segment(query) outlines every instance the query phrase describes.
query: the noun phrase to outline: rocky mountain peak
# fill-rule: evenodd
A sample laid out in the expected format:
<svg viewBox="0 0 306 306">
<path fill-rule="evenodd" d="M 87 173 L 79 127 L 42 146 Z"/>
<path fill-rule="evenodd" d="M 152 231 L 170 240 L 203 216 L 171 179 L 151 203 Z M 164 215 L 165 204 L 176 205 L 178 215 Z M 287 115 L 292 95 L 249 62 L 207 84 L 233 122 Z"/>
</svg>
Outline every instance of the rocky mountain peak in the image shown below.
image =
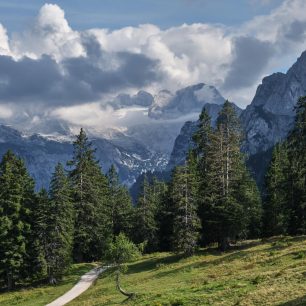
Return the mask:
<svg viewBox="0 0 306 306">
<path fill-rule="evenodd" d="M 149 110 L 149 115 L 151 118 L 158 119 L 162 118 L 165 119 L 171 119 L 180 117 L 189 113 L 196 112 L 200 112 L 203 106 L 208 103 L 218 104 L 222 104 L 225 100 L 216 88 L 212 86 L 207 85 L 203 83 L 192 85 L 179 90 L 173 95 L 170 91 L 164 90 L 158 93 L 154 100 L 153 104 Z"/>
<path fill-rule="evenodd" d="M 290 68 L 286 74 L 282 73 L 275 73 L 264 78 L 261 85 L 259 85 L 252 103 L 248 106 L 241 116 L 242 122 L 246 132 L 246 140 L 244 150 L 251 154 L 255 154 L 269 150 L 275 143 L 280 141 L 286 137 L 292 126 L 295 114 L 294 107 L 300 97 L 306 95 L 306 52 L 303 52 L 294 65 Z"/>
</svg>

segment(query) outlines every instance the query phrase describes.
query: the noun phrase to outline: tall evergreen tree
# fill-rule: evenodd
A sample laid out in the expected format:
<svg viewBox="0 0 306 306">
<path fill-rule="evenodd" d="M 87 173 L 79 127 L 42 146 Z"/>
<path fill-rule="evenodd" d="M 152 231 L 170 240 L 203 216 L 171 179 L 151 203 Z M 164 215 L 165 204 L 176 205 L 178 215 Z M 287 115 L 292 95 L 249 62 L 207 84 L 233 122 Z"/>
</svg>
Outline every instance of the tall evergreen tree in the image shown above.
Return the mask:
<svg viewBox="0 0 306 306">
<path fill-rule="evenodd" d="M 289 227 L 288 229 L 290 234 L 306 234 L 306 153 L 306 96 L 300 98 L 296 106 L 296 115 L 294 127 L 288 138 L 288 157 L 289 163 L 288 172 L 289 174 L 287 190 L 290 213 Z"/>
<path fill-rule="evenodd" d="M 0 165 L 0 272 L 3 278 L 5 279 L 7 287 L 9 290 L 13 288 L 15 282 L 20 276 L 26 255 L 27 237 L 30 230 L 30 225 L 26 223 L 26 215 L 30 212 L 25 208 L 24 204 L 26 196 L 25 191 L 25 178 L 23 175 L 26 171 L 23 162 L 10 151 L 9 151 L 4 155 Z"/>
<path fill-rule="evenodd" d="M 289 216 L 288 205 L 288 200 L 286 188 L 288 177 L 287 168 L 288 170 L 288 160 L 286 143 L 279 143 L 275 145 L 272 155 L 272 158 L 266 176 L 265 196 L 264 200 L 263 231 L 263 236 L 272 236 L 286 234 L 288 229 Z"/>
<path fill-rule="evenodd" d="M 87 137 L 85 132 L 82 128 L 74 143 L 74 150 L 73 159 L 67 164 L 72 167 L 69 175 L 73 190 L 73 201 L 76 214 L 75 219 L 74 250 L 74 258 L 79 262 L 86 260 L 95 260 L 101 258 L 103 252 L 111 237 L 111 229 L 109 212 L 107 209 L 107 203 L 109 192 L 107 181 L 101 170 L 97 160 L 95 158 L 95 151 L 92 146 Z"/>
<path fill-rule="evenodd" d="M 132 212 L 133 208 L 131 198 L 128 191 L 124 186 L 120 185 L 119 178 L 118 174 L 114 165 L 112 165 L 107 174 L 107 176 L 109 187 L 109 198 L 108 203 L 110 211 L 111 224 L 112 228 L 112 233 L 114 237 L 122 233 L 128 236 L 131 236 L 132 218 Z"/>
<path fill-rule="evenodd" d="M 202 221 L 204 241 L 207 243 L 217 241 L 221 249 L 226 249 L 229 245 L 230 239 L 234 239 L 247 234 L 249 223 L 257 218 L 250 218 L 250 212 L 259 213 L 258 194 L 256 190 L 246 169 L 244 157 L 240 151 L 242 135 L 238 119 L 232 104 L 226 101 L 218 116 L 216 129 L 211 131 L 208 126 L 209 121 L 204 112 L 204 117 L 203 125 L 205 129 L 202 128 L 204 137 L 200 137 L 196 135 L 197 146 L 200 162 L 199 170 L 200 180 L 200 209 Z M 258 209 L 249 206 L 256 204 Z M 247 186 L 245 181 L 246 177 L 249 182 Z"/>
<path fill-rule="evenodd" d="M 24 198 L 22 208 L 23 212 L 22 215 L 22 219 L 23 223 L 28 225 L 26 233 L 26 255 L 23 266 L 22 273 L 22 277 L 34 280 L 44 277 L 46 267 L 44 257 L 37 230 L 37 213 L 39 198 L 34 189 L 35 183 L 33 179 L 29 175 L 27 171 L 26 167 L 23 166 L 20 173 L 22 177 L 24 194 Z"/>
<path fill-rule="evenodd" d="M 145 251 L 148 252 L 156 251 L 158 247 L 158 229 L 156 217 L 157 210 L 156 203 L 152 199 L 152 191 L 146 175 L 145 176 L 141 188 L 141 192 L 138 198 L 136 209 L 134 216 L 134 234 L 134 239 L 136 243 L 146 243 Z"/>
<path fill-rule="evenodd" d="M 197 167 L 198 183 L 199 185 L 197 198 L 198 204 L 198 213 L 202 224 L 202 228 L 206 227 L 205 223 L 207 216 L 207 207 L 208 203 L 211 198 L 207 199 L 208 191 L 212 192 L 213 187 L 212 171 L 209 171 L 209 154 L 211 150 L 213 131 L 211 124 L 211 118 L 204 107 L 199 117 L 199 121 L 198 128 L 193 137 L 195 144 L 194 151 L 197 157 Z M 206 230 L 202 232 L 201 237 L 202 243 L 207 242 L 211 239 L 213 233 L 209 233 L 207 227 Z"/>
<path fill-rule="evenodd" d="M 64 170 L 62 164 L 58 164 L 52 177 L 51 181 L 48 202 L 46 195 L 42 194 L 43 205 L 45 206 L 45 210 L 41 212 L 42 215 L 40 220 L 43 232 L 42 233 L 44 237 L 41 237 L 43 243 L 43 247 L 49 282 L 53 284 L 61 277 L 71 262 L 73 235 L 73 226 L 74 216 L 73 205 L 71 201 L 71 192 L 69 182 Z"/>
<path fill-rule="evenodd" d="M 171 239 L 173 224 L 172 211 L 172 207 L 168 191 L 168 186 L 164 181 L 160 181 L 154 176 L 151 187 L 152 197 L 152 201 L 156 207 L 156 211 L 155 218 L 157 226 L 157 238 L 158 244 L 157 251 L 171 251 Z"/>
<path fill-rule="evenodd" d="M 197 192 L 198 188 L 197 184 L 196 167 L 196 163 L 193 154 L 190 152 L 185 166 L 177 167 L 174 171 L 170 189 L 171 198 L 173 205 L 173 230 L 172 241 L 173 249 L 177 252 L 181 252 L 188 256 L 193 254 L 198 242 L 200 226 L 200 220 L 197 214 Z"/>
<path fill-rule="evenodd" d="M 241 177 L 238 182 L 236 189 L 235 196 L 238 202 L 238 203 L 242 203 L 246 222 L 244 230 L 239 233 L 238 238 L 242 238 L 253 239 L 261 237 L 262 233 L 262 219 L 263 211 L 261 195 L 257 185 L 255 181 L 247 169 L 245 163 L 242 166 L 242 173 Z"/>
<path fill-rule="evenodd" d="M 31 267 L 36 266 L 39 272 L 41 277 L 45 279 L 47 276 L 47 265 L 45 255 L 45 247 L 49 238 L 47 235 L 48 219 L 49 219 L 50 203 L 48 192 L 46 189 L 43 188 L 37 193 L 36 198 L 35 208 L 32 215 L 34 223 L 31 231 L 35 241 L 33 245 L 35 251 L 39 256 L 34 264 L 30 262 Z M 33 280 L 33 271 L 30 271 L 30 275 Z M 31 252 L 27 252 L 28 256 L 31 256 Z"/>
</svg>

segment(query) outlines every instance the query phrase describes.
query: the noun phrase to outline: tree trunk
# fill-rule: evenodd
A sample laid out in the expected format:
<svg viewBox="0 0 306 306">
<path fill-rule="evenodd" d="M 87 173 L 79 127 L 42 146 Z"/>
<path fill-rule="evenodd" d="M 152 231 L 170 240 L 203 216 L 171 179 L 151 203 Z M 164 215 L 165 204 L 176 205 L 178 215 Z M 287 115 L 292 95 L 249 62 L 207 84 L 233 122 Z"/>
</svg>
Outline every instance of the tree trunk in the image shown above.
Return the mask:
<svg viewBox="0 0 306 306">
<path fill-rule="evenodd" d="M 79 249 L 78 247 L 76 251 L 75 250 L 75 254 L 74 256 L 75 260 L 77 263 L 81 263 L 84 262 L 84 258 L 83 254 Z"/>
<path fill-rule="evenodd" d="M 119 290 L 121 294 L 124 294 L 122 295 L 129 297 L 127 298 L 131 298 L 136 295 L 134 294 L 136 293 L 131 293 L 127 292 L 121 288 L 120 283 L 120 273 L 118 270 L 116 273 L 116 286 L 117 290 Z"/>
<path fill-rule="evenodd" d="M 57 281 L 55 277 L 51 275 L 50 275 L 48 279 L 49 279 L 48 282 L 49 280 L 49 284 L 54 285 L 58 284 L 57 283 Z"/>
<path fill-rule="evenodd" d="M 49 284 L 54 285 L 58 282 L 57 281 L 55 277 L 54 276 L 53 270 L 54 269 L 50 268 L 48 270 L 48 280 Z"/>
<path fill-rule="evenodd" d="M 225 251 L 229 249 L 230 245 L 229 240 L 230 240 L 229 237 L 222 237 L 219 242 L 219 248 L 221 251 Z"/>
<path fill-rule="evenodd" d="M 12 273 L 9 269 L 9 271 L 7 271 L 7 288 L 9 291 L 13 289 L 14 286 L 14 282 Z"/>
</svg>

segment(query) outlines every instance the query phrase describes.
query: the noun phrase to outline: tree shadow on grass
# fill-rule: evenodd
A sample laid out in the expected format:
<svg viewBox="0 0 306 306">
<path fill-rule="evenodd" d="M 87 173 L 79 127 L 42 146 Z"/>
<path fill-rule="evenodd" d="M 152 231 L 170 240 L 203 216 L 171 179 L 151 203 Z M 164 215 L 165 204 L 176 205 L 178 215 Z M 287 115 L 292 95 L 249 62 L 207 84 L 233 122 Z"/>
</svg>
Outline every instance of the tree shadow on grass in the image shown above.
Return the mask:
<svg viewBox="0 0 306 306">
<path fill-rule="evenodd" d="M 89 264 L 83 264 L 79 266 L 78 265 L 74 265 L 70 267 L 63 279 L 59 280 L 57 284 L 53 285 L 50 285 L 46 279 L 40 279 L 33 281 L 27 281 L 21 282 L 16 284 L 13 290 L 9 291 L 5 288 L 4 287 L 0 288 L 0 293 L 9 292 L 16 292 L 27 289 L 43 288 L 54 287 L 54 288 L 67 285 L 69 284 L 73 285 L 79 281 L 80 277 L 95 267 L 94 266 L 93 264 L 87 263 Z"/>
<path fill-rule="evenodd" d="M 306 304 L 306 295 L 303 296 L 295 299 L 293 299 L 293 300 L 278 304 L 278 306 L 305 306 Z"/>
<path fill-rule="evenodd" d="M 249 249 L 263 244 L 263 243 L 285 242 L 301 241 L 306 240 L 306 236 L 301 236 L 297 237 L 274 237 L 263 240 L 255 240 L 241 243 L 241 244 L 232 245 L 226 252 L 222 252 L 215 247 L 206 248 L 200 250 L 195 253 L 195 256 L 207 256 L 212 255 L 217 258 L 209 261 L 204 259 L 199 262 L 196 262 L 181 266 L 177 268 L 172 268 L 168 270 L 157 273 L 155 277 L 162 277 L 192 268 L 199 268 L 207 266 L 214 266 L 220 264 L 229 263 L 235 260 L 239 260 L 250 255 L 251 252 L 254 255 L 263 252 L 263 250 L 254 250 L 250 251 Z M 177 263 L 181 260 L 185 258 L 183 255 L 175 254 L 166 257 L 158 258 L 151 258 L 130 265 L 127 274 L 130 274 L 148 271 L 157 269 L 161 266 Z M 280 244 L 265 249 L 265 251 L 278 250 L 289 246 Z"/>
<path fill-rule="evenodd" d="M 128 272 L 125 274 L 132 274 L 137 273 L 144 272 L 156 269 L 157 265 L 163 265 L 172 264 L 177 262 L 183 258 L 185 258 L 181 255 L 174 254 L 169 256 L 160 258 L 152 258 L 138 262 L 130 264 L 129 267 Z"/>
<path fill-rule="evenodd" d="M 216 259 L 211 260 L 206 260 L 204 259 L 199 262 L 189 263 L 191 264 L 184 265 L 180 267 L 166 271 L 162 271 L 155 276 L 158 277 L 162 277 L 193 268 L 198 269 L 196 268 L 201 268 L 207 266 L 215 266 L 220 264 L 229 263 L 235 260 L 239 260 L 250 255 L 249 249 L 258 245 L 262 244 L 262 242 L 258 240 L 259 241 L 254 241 L 240 245 L 235 245 L 230 247 L 230 249 L 224 252 L 221 251 L 216 248 L 210 248 L 198 251 L 195 255 L 199 255 L 204 256 L 212 255 L 216 257 Z M 252 251 L 252 254 L 260 253 L 263 250 Z"/>
</svg>

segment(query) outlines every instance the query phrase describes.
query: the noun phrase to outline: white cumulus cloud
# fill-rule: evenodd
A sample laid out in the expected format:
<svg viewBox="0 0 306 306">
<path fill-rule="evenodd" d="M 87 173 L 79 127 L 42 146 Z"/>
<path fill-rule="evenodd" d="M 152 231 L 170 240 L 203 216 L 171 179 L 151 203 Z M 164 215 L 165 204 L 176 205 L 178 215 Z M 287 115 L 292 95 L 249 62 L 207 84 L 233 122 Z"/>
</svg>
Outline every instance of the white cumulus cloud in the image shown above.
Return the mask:
<svg viewBox="0 0 306 306">
<path fill-rule="evenodd" d="M 0 55 L 10 55 L 10 51 L 8 38 L 6 30 L 0 22 Z"/>
<path fill-rule="evenodd" d="M 86 55 L 80 39 L 80 33 L 71 29 L 65 17 L 65 13 L 58 5 L 52 4 L 45 4 L 40 10 L 37 17 L 31 27 L 21 33 L 15 33 L 11 41 L 12 50 L 17 57 L 26 56 L 33 58 L 38 58 L 43 54 L 52 56 L 54 58 L 59 61 L 60 60 L 67 57 L 76 57 Z"/>
<path fill-rule="evenodd" d="M 97 122 L 104 119 L 98 106 L 107 96 L 127 92 L 132 94 L 140 90 L 148 90 L 153 96 L 161 89 L 177 90 L 182 87 L 201 82 L 215 86 L 220 90 L 224 97 L 236 102 L 242 107 L 250 103 L 257 86 L 265 75 L 290 66 L 306 47 L 306 0 L 284 0 L 278 7 L 266 15 L 258 16 L 245 23 L 235 27 L 218 24 L 201 23 L 181 25 L 162 30 L 156 25 L 146 24 L 114 30 L 99 28 L 77 31 L 71 28 L 63 10 L 56 4 L 44 4 L 32 24 L 25 30 L 8 36 L 4 27 L 0 23 L 0 102 L 17 104 L 24 109 L 29 105 L 33 110 L 33 104 L 52 109 L 55 113 L 73 117 L 83 122 Z M 96 119 L 95 114 L 100 114 Z"/>
</svg>

